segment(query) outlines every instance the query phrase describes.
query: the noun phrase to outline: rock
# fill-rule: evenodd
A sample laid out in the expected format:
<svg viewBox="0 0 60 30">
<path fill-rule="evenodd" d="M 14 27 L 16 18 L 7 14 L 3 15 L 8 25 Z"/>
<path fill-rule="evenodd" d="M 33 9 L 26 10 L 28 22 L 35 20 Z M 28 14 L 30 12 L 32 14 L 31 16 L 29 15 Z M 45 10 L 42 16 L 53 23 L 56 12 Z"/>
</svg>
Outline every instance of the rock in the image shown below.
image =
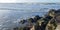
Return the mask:
<svg viewBox="0 0 60 30">
<path fill-rule="evenodd" d="M 56 23 L 57 19 L 58 18 L 56 18 L 58 14 L 59 16 L 60 16 L 59 14 L 60 12 L 59 13 L 57 12 L 60 11 L 60 8 L 59 10 L 51 9 L 48 13 L 47 16 L 41 17 L 38 15 L 37 14 L 34 18 L 30 18 L 26 20 L 22 20 L 21 22 L 23 25 L 26 21 L 30 23 L 26 25 L 28 26 L 26 26 L 22 28 L 22 27 L 18 29 L 21 30 L 55 30 L 57 26 L 57 21 Z M 57 14 L 57 15 L 56 16 L 56 14 Z"/>
</svg>

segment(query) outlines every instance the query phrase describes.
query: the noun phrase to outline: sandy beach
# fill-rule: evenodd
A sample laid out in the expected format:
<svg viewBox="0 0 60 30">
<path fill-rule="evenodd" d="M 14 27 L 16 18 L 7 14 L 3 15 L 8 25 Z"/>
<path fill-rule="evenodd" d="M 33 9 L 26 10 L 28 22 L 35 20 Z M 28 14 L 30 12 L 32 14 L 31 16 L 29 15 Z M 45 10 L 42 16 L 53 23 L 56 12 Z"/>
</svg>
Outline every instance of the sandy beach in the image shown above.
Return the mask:
<svg viewBox="0 0 60 30">
<path fill-rule="evenodd" d="M 59 23 L 56 29 L 56 30 L 60 30 L 60 25 Z"/>
</svg>

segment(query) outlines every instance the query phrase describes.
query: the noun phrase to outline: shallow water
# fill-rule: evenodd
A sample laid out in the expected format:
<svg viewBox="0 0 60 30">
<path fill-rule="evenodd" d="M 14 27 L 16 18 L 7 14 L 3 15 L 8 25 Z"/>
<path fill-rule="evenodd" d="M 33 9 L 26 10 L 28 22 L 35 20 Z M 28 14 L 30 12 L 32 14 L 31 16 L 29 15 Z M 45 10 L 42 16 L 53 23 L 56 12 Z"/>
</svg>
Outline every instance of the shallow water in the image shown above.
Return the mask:
<svg viewBox="0 0 60 30">
<path fill-rule="evenodd" d="M 6 30 L 10 29 L 10 30 L 15 27 L 19 26 L 19 23 L 18 22 L 22 19 L 26 19 L 32 17 L 36 16 L 34 15 L 44 16 L 44 14 L 46 14 L 49 10 L 50 9 L 60 9 L 60 4 L 32 4 L 24 3 L 26 4 L 22 3 L 9 3 L 11 4 L 7 3 L 3 3 L 3 5 L 1 2 L 0 7 L 0 30 Z"/>
</svg>

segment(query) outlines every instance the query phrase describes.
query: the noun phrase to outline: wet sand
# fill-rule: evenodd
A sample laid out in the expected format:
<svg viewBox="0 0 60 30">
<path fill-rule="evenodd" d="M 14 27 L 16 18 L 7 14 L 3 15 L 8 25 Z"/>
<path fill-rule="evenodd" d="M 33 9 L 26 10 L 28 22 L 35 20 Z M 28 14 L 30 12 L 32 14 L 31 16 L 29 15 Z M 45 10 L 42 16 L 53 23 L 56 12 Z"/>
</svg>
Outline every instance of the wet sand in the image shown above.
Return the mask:
<svg viewBox="0 0 60 30">
<path fill-rule="evenodd" d="M 56 29 L 56 30 L 60 30 L 60 25 L 59 23 Z"/>
</svg>

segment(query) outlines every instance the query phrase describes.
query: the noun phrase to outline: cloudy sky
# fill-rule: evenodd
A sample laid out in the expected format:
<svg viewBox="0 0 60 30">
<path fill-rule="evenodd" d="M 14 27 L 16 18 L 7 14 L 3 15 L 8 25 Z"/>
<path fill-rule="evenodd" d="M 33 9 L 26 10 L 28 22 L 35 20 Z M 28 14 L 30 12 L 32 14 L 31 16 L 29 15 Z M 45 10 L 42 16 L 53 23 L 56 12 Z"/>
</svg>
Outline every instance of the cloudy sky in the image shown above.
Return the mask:
<svg viewBox="0 0 60 30">
<path fill-rule="evenodd" d="M 29 2 L 30 3 L 31 2 L 35 2 L 46 3 L 46 2 L 51 3 L 59 3 L 60 1 L 60 0 L 0 0 L 0 3 L 16 3 L 16 2 L 20 3 Z"/>
</svg>

